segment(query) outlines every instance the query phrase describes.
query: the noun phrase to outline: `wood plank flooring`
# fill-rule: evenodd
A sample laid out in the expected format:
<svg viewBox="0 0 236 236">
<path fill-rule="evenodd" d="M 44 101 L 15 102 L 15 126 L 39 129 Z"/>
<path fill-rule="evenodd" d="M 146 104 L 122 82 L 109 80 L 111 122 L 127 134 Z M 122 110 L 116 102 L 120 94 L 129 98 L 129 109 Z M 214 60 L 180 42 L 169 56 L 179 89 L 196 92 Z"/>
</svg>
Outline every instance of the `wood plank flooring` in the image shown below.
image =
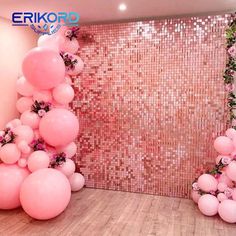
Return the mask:
<svg viewBox="0 0 236 236">
<path fill-rule="evenodd" d="M 31 236 L 37 235 L 48 236 L 71 236 L 69 235 L 78 236 L 137 236 L 141 235 L 148 236 L 189 236 L 193 235 L 200 236 L 236 236 L 236 224 L 228 224 L 224 222 L 218 217 L 206 217 L 201 214 L 191 200 L 150 195 L 94 189 L 85 188 L 81 191 L 72 195 L 71 201 L 66 211 L 56 218 L 48 221 L 38 221 L 32 219 L 24 213 L 22 209 L 7 211 L 0 210 L 0 236 L 22 235 Z"/>
</svg>

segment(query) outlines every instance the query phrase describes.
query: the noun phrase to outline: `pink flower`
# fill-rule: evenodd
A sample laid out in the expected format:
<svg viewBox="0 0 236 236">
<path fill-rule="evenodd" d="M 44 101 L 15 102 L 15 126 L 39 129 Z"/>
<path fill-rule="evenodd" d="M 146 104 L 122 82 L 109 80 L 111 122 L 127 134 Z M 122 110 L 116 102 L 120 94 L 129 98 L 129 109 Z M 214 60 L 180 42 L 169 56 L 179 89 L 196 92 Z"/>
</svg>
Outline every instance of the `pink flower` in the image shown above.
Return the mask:
<svg viewBox="0 0 236 236">
<path fill-rule="evenodd" d="M 65 32 L 65 36 L 68 37 L 70 37 L 72 34 L 72 30 L 66 30 Z"/>
<path fill-rule="evenodd" d="M 200 190 L 200 189 L 197 182 L 194 182 L 192 185 L 193 190 L 196 191 Z"/>
<path fill-rule="evenodd" d="M 7 134 L 4 136 L 5 141 L 7 142 L 11 141 L 11 136 Z"/>
<path fill-rule="evenodd" d="M 226 156 L 224 156 L 221 160 L 222 164 L 225 165 L 229 165 L 231 161 L 231 158 Z"/>
<path fill-rule="evenodd" d="M 227 188 L 224 192 L 224 193 L 228 198 L 232 197 L 233 191 L 233 189 L 229 188 Z"/>
<path fill-rule="evenodd" d="M 42 109 L 38 111 L 38 115 L 41 117 L 43 117 L 46 113 L 46 111 Z"/>
<path fill-rule="evenodd" d="M 232 121 L 232 125 L 233 127 L 236 126 L 236 119 L 233 119 Z"/>
<path fill-rule="evenodd" d="M 216 195 L 215 191 L 210 191 L 210 194 L 215 195 Z"/>
<path fill-rule="evenodd" d="M 228 53 L 229 53 L 231 57 L 235 58 L 236 56 L 236 49 L 235 44 L 228 49 Z"/>
<path fill-rule="evenodd" d="M 228 92 L 230 92 L 234 91 L 235 87 L 234 84 L 226 84 L 225 86 L 225 90 Z"/>
</svg>

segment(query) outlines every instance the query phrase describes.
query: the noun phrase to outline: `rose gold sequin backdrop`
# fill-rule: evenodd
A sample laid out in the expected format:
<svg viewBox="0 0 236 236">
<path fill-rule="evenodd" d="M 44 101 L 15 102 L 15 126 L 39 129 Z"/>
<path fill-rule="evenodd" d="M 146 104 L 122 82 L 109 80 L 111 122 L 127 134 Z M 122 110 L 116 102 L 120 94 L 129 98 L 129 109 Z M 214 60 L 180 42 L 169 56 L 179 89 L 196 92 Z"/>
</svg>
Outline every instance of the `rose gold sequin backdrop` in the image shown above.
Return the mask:
<svg viewBox="0 0 236 236">
<path fill-rule="evenodd" d="M 225 99 L 226 95 L 223 85 L 222 73 L 224 69 L 226 60 L 224 31 L 227 25 L 228 14 L 220 16 L 196 17 L 180 19 L 171 19 L 102 25 L 84 26 L 80 30 L 94 35 L 94 42 L 80 42 L 82 48 L 79 54 L 86 64 L 84 71 L 80 76 L 74 79 L 74 86 L 76 94 L 73 104 L 73 109 L 77 114 L 80 121 L 80 134 L 78 140 L 78 153 L 76 159 L 80 171 L 85 175 L 87 187 L 100 188 L 181 197 L 189 197 L 191 182 L 204 170 L 213 165 L 216 154 L 212 146 L 214 137 L 219 134 L 226 128 L 227 116 Z"/>
</svg>

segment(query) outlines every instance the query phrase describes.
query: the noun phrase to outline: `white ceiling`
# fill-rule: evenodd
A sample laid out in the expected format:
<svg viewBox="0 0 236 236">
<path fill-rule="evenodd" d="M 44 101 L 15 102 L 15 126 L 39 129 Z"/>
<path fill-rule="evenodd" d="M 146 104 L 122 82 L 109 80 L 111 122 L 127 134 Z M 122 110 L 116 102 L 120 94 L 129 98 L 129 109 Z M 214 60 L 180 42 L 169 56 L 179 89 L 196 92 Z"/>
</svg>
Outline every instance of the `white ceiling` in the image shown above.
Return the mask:
<svg viewBox="0 0 236 236">
<path fill-rule="evenodd" d="M 79 13 L 81 17 L 81 23 L 102 22 L 120 21 L 134 19 L 142 19 L 156 17 L 174 16 L 183 15 L 192 15 L 210 13 L 234 11 L 236 10 L 236 0 L 0 0 L 0 16 L 10 19 L 13 11 L 36 11 L 40 12 L 51 11 L 74 11 Z M 120 3 L 125 3 L 128 9 L 124 12 L 119 11 L 118 7 Z"/>
</svg>

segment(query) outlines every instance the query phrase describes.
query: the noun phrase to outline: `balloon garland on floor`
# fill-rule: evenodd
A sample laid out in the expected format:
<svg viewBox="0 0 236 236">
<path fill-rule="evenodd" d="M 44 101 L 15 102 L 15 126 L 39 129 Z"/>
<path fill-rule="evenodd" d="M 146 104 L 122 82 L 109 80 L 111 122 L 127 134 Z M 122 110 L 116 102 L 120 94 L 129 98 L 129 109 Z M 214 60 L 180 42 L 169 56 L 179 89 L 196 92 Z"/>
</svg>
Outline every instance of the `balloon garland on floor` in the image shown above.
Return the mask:
<svg viewBox="0 0 236 236">
<path fill-rule="evenodd" d="M 53 35 L 46 35 L 40 36 L 38 43 L 38 47 L 34 48 L 28 52 L 23 61 L 22 66 L 23 75 L 16 81 L 16 90 L 21 96 L 16 104 L 17 109 L 21 114 L 20 119 L 15 119 L 9 122 L 4 130 L 0 132 L 0 159 L 2 163 L 0 165 L 0 209 L 13 209 L 21 206 L 27 214 L 36 219 L 45 220 L 55 217 L 64 211 L 69 203 L 71 195 L 71 191 L 79 191 L 84 185 L 84 177 L 79 173 L 75 173 L 76 166 L 74 162 L 71 158 L 76 154 L 77 147 L 74 141 L 78 135 L 79 127 L 79 123 L 77 118 L 68 108 L 69 103 L 74 99 L 74 91 L 71 85 L 70 75 L 77 75 L 83 70 L 84 66 L 83 62 L 79 56 L 73 54 L 78 51 L 79 47 L 77 38 L 78 32 L 78 28 L 69 28 L 63 27 L 60 31 Z"/>
<path fill-rule="evenodd" d="M 224 81 L 226 89 L 229 92 L 228 97 L 228 104 L 230 115 L 230 120 L 233 126 L 227 130 L 224 136 L 217 137 L 214 143 L 214 148 L 219 154 L 216 159 L 216 164 L 214 168 L 206 173 L 199 176 L 192 184 L 192 193 L 191 193 L 193 201 L 198 204 L 199 209 L 205 216 L 213 216 L 217 214 L 225 221 L 229 223 L 236 223 L 236 117 L 235 113 L 236 105 L 235 86 L 234 86 L 236 75 L 236 14 L 232 14 L 232 19 L 226 32 L 228 59 L 224 76 Z"/>
</svg>

